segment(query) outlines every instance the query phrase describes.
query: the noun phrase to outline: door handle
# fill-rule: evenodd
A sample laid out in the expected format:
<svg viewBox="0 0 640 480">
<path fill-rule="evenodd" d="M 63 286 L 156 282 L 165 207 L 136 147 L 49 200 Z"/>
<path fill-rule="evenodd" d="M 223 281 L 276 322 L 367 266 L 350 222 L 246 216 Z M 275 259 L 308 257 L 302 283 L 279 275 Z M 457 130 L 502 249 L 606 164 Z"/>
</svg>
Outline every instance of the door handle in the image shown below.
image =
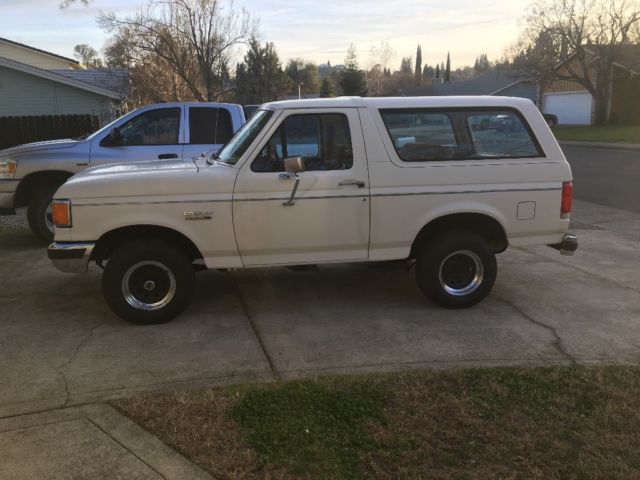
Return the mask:
<svg viewBox="0 0 640 480">
<path fill-rule="evenodd" d="M 178 158 L 178 155 L 174 153 L 167 153 L 163 154 L 159 154 L 158 156 L 158 159 L 173 159 Z"/>
<path fill-rule="evenodd" d="M 361 180 L 349 179 L 343 179 L 337 184 L 340 186 L 356 185 L 359 188 L 363 188 L 366 186 L 366 182 Z"/>
</svg>

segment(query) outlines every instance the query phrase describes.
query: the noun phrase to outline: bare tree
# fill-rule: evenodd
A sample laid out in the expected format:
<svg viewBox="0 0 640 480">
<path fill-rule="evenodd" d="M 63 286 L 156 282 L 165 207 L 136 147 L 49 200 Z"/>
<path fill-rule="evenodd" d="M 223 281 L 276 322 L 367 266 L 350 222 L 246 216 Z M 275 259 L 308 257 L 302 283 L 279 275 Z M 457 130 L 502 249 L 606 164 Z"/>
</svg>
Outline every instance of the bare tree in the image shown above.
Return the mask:
<svg viewBox="0 0 640 480">
<path fill-rule="evenodd" d="M 90 46 L 86 44 L 79 44 L 74 47 L 74 57 L 78 59 L 85 67 L 90 68 L 102 68 L 102 62 L 98 55 L 98 53 L 95 49 Z"/>
<path fill-rule="evenodd" d="M 256 29 L 256 23 L 245 9 L 236 10 L 233 0 L 151 0 L 145 7 L 141 7 L 135 15 L 130 17 L 119 17 L 114 14 L 100 14 L 98 20 L 101 28 L 127 40 L 129 60 L 138 65 L 151 61 L 163 64 L 184 84 L 195 100 L 214 101 L 229 90 L 224 83 L 229 68 L 229 64 L 237 46 L 247 42 Z"/>
<path fill-rule="evenodd" d="M 536 76 L 547 83 L 552 80 L 564 80 L 581 84 L 592 96 L 595 103 L 596 123 L 606 123 L 609 119 L 609 102 L 615 65 L 627 56 L 627 47 L 638 40 L 638 30 L 640 19 L 638 4 L 635 0 L 539 0 L 532 8 L 526 19 L 527 28 L 520 46 L 514 58 L 514 64 L 536 72 Z"/>
</svg>

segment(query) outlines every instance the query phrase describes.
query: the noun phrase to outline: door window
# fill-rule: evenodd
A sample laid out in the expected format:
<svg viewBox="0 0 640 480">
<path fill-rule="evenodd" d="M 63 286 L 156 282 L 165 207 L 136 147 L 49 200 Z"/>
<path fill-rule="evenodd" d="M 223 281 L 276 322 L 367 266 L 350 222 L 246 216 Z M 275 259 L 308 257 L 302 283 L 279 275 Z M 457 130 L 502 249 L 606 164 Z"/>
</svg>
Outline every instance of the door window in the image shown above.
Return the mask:
<svg viewBox="0 0 640 480">
<path fill-rule="evenodd" d="M 350 169 L 353 164 L 353 157 L 350 131 L 347 117 L 342 114 L 300 114 L 287 117 L 252 163 L 251 168 L 253 172 L 284 172 L 283 161 L 286 157 L 300 156 L 304 159 L 306 171 L 332 170 L 341 170 Z"/>
<path fill-rule="evenodd" d="M 230 140 L 233 135 L 233 129 L 231 116 L 228 110 L 224 108 L 198 107 L 189 107 L 189 120 L 190 144 L 213 144 L 211 145 L 225 144 Z"/>
<path fill-rule="evenodd" d="M 165 108 L 148 111 L 136 116 L 119 127 L 120 134 L 122 138 L 121 145 L 126 146 L 159 145 L 177 145 L 179 137 L 180 119 L 181 108 Z"/>
</svg>

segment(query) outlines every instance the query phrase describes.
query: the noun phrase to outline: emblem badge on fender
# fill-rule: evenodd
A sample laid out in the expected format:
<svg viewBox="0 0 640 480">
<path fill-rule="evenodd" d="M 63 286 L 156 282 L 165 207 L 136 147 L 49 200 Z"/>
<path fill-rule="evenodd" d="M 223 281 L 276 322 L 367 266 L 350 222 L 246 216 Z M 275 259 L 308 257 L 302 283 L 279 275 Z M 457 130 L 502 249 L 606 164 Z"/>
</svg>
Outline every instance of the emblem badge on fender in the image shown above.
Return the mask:
<svg viewBox="0 0 640 480">
<path fill-rule="evenodd" d="M 198 220 L 211 219 L 213 214 L 213 210 L 197 210 L 195 211 L 188 211 L 184 212 L 184 216 L 185 220 Z"/>
</svg>

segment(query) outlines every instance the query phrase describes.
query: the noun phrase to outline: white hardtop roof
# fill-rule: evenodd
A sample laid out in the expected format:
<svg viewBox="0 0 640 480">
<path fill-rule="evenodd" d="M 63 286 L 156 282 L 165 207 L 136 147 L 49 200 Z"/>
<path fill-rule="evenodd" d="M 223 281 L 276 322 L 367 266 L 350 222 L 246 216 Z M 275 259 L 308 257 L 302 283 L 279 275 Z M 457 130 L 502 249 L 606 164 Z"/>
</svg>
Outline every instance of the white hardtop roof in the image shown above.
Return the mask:
<svg viewBox="0 0 640 480">
<path fill-rule="evenodd" d="M 420 97 L 345 97 L 310 99 L 278 101 L 264 104 L 260 108 L 274 110 L 285 109 L 322 108 L 361 108 L 365 107 L 374 108 L 441 108 L 464 107 L 521 107 L 527 104 L 533 104 L 530 100 L 517 97 L 495 96 L 424 96 Z"/>
</svg>

